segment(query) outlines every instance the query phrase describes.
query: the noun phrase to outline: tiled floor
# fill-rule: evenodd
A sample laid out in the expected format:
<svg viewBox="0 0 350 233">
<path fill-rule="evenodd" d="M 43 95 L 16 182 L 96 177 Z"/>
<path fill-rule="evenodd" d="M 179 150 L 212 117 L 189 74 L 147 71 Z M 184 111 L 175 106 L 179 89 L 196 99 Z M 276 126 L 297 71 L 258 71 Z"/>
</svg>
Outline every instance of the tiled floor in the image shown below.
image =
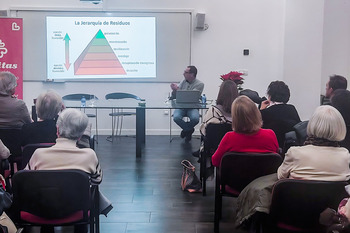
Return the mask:
<svg viewBox="0 0 350 233">
<path fill-rule="evenodd" d="M 200 140 L 195 138 L 189 143 L 185 143 L 181 138 L 175 138 L 170 144 L 168 136 L 147 136 L 142 158 L 136 160 L 135 153 L 135 137 L 118 137 L 113 143 L 105 140 L 106 136 L 99 136 L 99 142 L 95 148 L 104 173 L 100 190 L 112 201 L 114 208 L 107 216 L 100 216 L 100 232 L 105 233 L 213 233 L 214 205 L 214 181 L 207 181 L 207 197 L 199 193 L 193 193 L 183 192 L 180 185 L 182 170 L 181 160 L 186 159 L 191 161 L 197 168 L 197 176 L 199 169 L 199 165 L 190 153 L 199 148 Z M 233 222 L 235 217 L 234 204 L 234 198 L 223 198 L 223 214 L 220 226 L 220 233 L 246 233 L 247 231 L 235 229 Z M 73 233 L 73 227 L 56 228 L 56 233 Z M 39 229 L 35 228 L 30 232 L 38 233 Z"/>
<path fill-rule="evenodd" d="M 182 169 L 181 161 L 185 158 L 189 160 L 200 170 L 196 158 L 192 157 L 191 152 L 199 148 L 199 139 L 193 139 L 190 143 L 186 143 L 178 137 L 170 143 L 168 136 L 147 136 L 142 158 L 135 159 L 135 137 L 118 137 L 113 143 L 106 141 L 104 136 L 100 136 L 99 143 L 95 148 L 104 172 L 104 179 L 99 189 L 113 202 L 114 208 L 107 217 L 101 216 L 101 232 L 140 233 L 173 233 L 177 232 L 190 233 L 206 233 L 213 232 L 214 204 L 214 181 L 207 182 L 207 196 L 203 197 L 201 193 L 194 193 L 182 192 L 180 184 Z M 223 198 L 223 218 L 220 225 L 220 232 L 240 233 L 247 232 L 235 229 L 233 223 L 235 215 L 234 210 L 234 198 Z"/>
</svg>

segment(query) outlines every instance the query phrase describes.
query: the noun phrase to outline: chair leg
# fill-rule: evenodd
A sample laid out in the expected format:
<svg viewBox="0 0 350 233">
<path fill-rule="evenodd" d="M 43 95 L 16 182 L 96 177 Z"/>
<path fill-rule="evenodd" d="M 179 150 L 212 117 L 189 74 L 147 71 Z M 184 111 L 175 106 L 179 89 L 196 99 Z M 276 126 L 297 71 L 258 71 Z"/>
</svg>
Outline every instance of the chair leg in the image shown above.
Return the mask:
<svg viewBox="0 0 350 233">
<path fill-rule="evenodd" d="M 121 116 L 119 114 L 121 111 L 118 109 L 117 111 L 118 115 L 116 121 L 115 135 L 117 136 L 121 134 L 119 133 L 118 132 L 120 128 L 120 118 Z"/>
<path fill-rule="evenodd" d="M 169 140 L 171 143 L 173 139 L 172 138 L 172 109 L 170 109 L 169 120 L 169 127 L 170 131 L 169 133 L 170 137 Z"/>
<path fill-rule="evenodd" d="M 98 112 L 97 114 L 97 107 L 95 111 L 96 119 L 96 135 L 95 140 L 98 145 L 98 120 L 97 116 Z"/>
<path fill-rule="evenodd" d="M 114 138 L 114 132 L 116 120 L 115 117 L 116 119 L 115 115 L 114 117 L 115 109 L 112 109 L 112 129 L 111 142 L 113 142 Z"/>
<path fill-rule="evenodd" d="M 216 168 L 216 174 L 215 191 L 215 202 L 214 219 L 214 231 L 215 233 L 219 233 L 219 224 L 221 217 L 222 195 L 221 197 L 220 190 L 220 180 L 219 175 L 218 168 Z"/>
<path fill-rule="evenodd" d="M 120 122 L 119 130 L 119 134 L 121 137 L 121 133 L 123 121 L 123 114 L 120 119 L 121 119 Z"/>
<path fill-rule="evenodd" d="M 201 156 L 200 161 L 200 174 L 202 185 L 202 195 L 205 196 L 206 196 L 206 154 L 205 152 L 201 152 L 200 155 Z"/>
<path fill-rule="evenodd" d="M 54 227 L 52 226 L 41 226 L 40 229 L 40 233 L 54 233 L 55 231 L 54 232 Z"/>
</svg>

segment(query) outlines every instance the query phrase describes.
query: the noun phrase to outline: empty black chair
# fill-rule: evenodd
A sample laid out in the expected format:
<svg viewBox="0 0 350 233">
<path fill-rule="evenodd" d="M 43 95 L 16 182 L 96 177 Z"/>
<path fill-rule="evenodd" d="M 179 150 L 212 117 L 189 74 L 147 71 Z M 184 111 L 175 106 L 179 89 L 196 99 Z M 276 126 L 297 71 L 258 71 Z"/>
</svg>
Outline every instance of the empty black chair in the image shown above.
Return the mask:
<svg viewBox="0 0 350 233">
<path fill-rule="evenodd" d="M 90 224 L 90 233 L 99 232 L 99 227 L 98 202 L 95 194 L 98 189 L 98 186 L 91 185 L 90 176 L 86 173 L 80 170 L 38 170 L 34 171 L 23 170 L 18 172 L 14 175 L 12 180 L 13 188 L 13 198 L 14 222 L 22 227 L 31 226 L 51 227 L 56 226 Z"/>
<path fill-rule="evenodd" d="M 206 189 L 207 169 L 207 163 L 212 162 L 210 161 L 208 162 L 216 150 L 220 142 L 223 137 L 227 132 L 232 131 L 232 125 L 227 123 L 223 124 L 215 124 L 209 123 L 206 128 L 206 134 L 207 135 L 202 138 L 204 147 L 203 151 L 201 152 L 200 165 L 200 177 L 202 184 L 203 196 L 207 195 L 206 194 Z"/>
<path fill-rule="evenodd" d="M 345 181 L 341 182 L 327 181 L 293 180 L 295 179 L 284 179 L 278 181 L 274 186 L 272 193 L 272 198 L 269 217 L 270 219 L 269 232 L 276 232 L 279 230 L 286 230 L 294 232 L 313 232 L 317 233 L 326 232 L 325 228 L 319 224 L 319 219 L 320 213 L 329 207 L 330 208 L 337 209 L 340 202 L 343 198 L 348 197 L 344 187 L 349 183 Z"/>
<path fill-rule="evenodd" d="M 222 157 L 220 168 L 216 168 L 215 200 L 214 232 L 219 232 L 219 222 L 221 217 L 222 203 L 222 196 L 237 197 L 244 188 L 251 182 L 257 178 L 277 172 L 278 167 L 282 164 L 282 158 L 279 154 L 273 153 L 246 153 L 228 152 Z"/>
<path fill-rule="evenodd" d="M 111 137 L 113 142 L 114 135 L 114 131 L 116 131 L 116 136 L 119 128 L 119 135 L 121 135 L 122 125 L 124 116 L 131 116 L 136 115 L 136 111 L 125 111 L 121 108 L 113 108 L 111 113 L 108 115 L 112 117 L 112 135 Z M 114 100 L 129 99 L 133 99 L 136 101 L 142 101 L 144 100 L 135 95 L 128 93 L 116 92 L 114 93 L 110 93 L 105 96 L 106 101 L 107 100 Z"/>
</svg>

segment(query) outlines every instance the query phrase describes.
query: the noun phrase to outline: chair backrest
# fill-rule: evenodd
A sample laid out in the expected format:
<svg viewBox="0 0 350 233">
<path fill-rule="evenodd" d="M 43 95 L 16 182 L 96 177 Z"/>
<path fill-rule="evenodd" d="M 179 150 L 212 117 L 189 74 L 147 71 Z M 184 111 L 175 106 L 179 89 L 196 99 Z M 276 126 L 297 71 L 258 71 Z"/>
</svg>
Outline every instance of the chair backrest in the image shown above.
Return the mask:
<svg viewBox="0 0 350 233">
<path fill-rule="evenodd" d="M 207 153 L 211 154 L 214 153 L 218 146 L 220 142 L 223 137 L 227 132 L 232 131 L 232 125 L 227 123 L 223 124 L 217 124 L 209 123 L 206 128 L 206 135 L 204 138 L 204 149 Z"/>
<path fill-rule="evenodd" d="M 95 140 L 95 135 L 90 135 L 90 141 L 89 139 L 90 148 L 93 150 L 95 150 L 95 144 L 96 138 Z"/>
<path fill-rule="evenodd" d="M 304 121 L 300 122 L 294 126 L 293 127 L 296 133 L 297 139 L 297 141 L 300 146 L 303 145 L 307 137 L 307 126 L 309 121 Z"/>
<path fill-rule="evenodd" d="M 25 145 L 22 149 L 22 162 L 19 167 L 18 165 L 18 170 L 22 170 L 25 168 L 33 154 L 36 149 L 41 148 L 45 148 L 53 146 L 56 143 L 36 143 L 34 144 L 29 144 Z"/>
<path fill-rule="evenodd" d="M 304 143 L 307 137 L 307 129 L 308 121 L 302 121 L 293 126 L 293 131 L 287 132 L 285 135 L 285 142 L 283 146 L 283 150 L 284 154 L 291 146 L 302 146 Z"/>
<path fill-rule="evenodd" d="M 90 178 L 88 174 L 80 170 L 24 170 L 15 173 L 12 179 L 13 191 L 13 206 L 16 213 L 16 217 L 20 222 L 24 221 L 35 224 L 50 224 L 51 221 L 57 223 L 52 225 L 61 225 L 57 222 L 64 223 L 70 223 L 78 220 L 83 221 L 88 221 L 88 212 L 92 203 L 90 197 Z M 76 215 L 70 219 L 66 217 Z"/>
<path fill-rule="evenodd" d="M 124 99 L 128 98 L 130 99 L 141 100 L 139 101 L 143 100 L 139 97 L 135 95 L 128 93 L 117 92 L 115 93 L 110 93 L 105 96 L 105 99 L 109 100 L 110 99 Z"/>
<path fill-rule="evenodd" d="M 221 186 L 223 190 L 221 191 L 225 192 L 226 185 L 230 187 L 230 193 L 238 195 L 249 183 L 257 178 L 277 172 L 278 167 L 282 164 L 282 158 L 279 154 L 273 153 L 243 153 L 229 152 L 224 155 L 221 161 L 219 176 Z"/>
<path fill-rule="evenodd" d="M 322 211 L 329 207 L 336 210 L 342 198 L 349 197 L 344 188 L 349 182 L 337 182 L 315 181 L 284 179 L 277 182 L 274 187 L 272 193 L 272 200 L 270 210 L 270 215 L 273 221 L 277 226 L 291 230 L 299 230 L 306 229 L 306 232 L 321 232 L 316 229 L 320 228 L 319 220 L 319 216 Z"/>
<path fill-rule="evenodd" d="M 10 158 L 19 157 L 20 157 L 22 152 L 21 147 L 21 128 L 0 128 L 0 138 L 5 146 L 10 150 L 11 154 Z"/>
<path fill-rule="evenodd" d="M 98 100 L 98 97 L 92 94 L 89 94 L 79 93 L 77 94 L 72 94 L 66 95 L 62 97 L 63 100 L 72 101 L 81 101 L 82 97 L 86 97 L 84 98 L 88 101 L 92 99 L 94 99 Z"/>
</svg>

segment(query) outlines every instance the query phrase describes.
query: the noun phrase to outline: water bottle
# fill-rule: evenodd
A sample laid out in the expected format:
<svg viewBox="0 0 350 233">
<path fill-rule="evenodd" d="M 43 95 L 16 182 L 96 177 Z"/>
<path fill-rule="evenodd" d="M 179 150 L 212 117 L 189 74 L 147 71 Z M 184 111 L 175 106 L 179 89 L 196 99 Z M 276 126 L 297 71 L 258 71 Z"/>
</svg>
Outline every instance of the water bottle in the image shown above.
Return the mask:
<svg viewBox="0 0 350 233">
<path fill-rule="evenodd" d="M 206 95 L 204 93 L 202 96 L 202 104 L 206 104 Z"/>
<path fill-rule="evenodd" d="M 86 107 L 86 99 L 84 95 L 81 99 L 81 107 Z"/>
</svg>

